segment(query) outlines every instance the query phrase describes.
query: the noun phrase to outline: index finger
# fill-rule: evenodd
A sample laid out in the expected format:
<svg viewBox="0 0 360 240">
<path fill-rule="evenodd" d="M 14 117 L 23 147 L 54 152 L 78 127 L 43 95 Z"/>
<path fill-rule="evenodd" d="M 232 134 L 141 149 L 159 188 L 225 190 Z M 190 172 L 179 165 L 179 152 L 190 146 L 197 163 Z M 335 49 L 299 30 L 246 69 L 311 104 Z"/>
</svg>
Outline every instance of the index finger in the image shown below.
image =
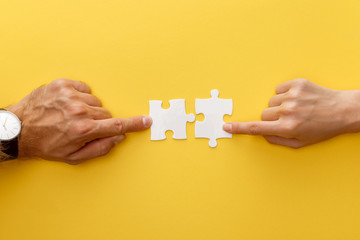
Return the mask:
<svg viewBox="0 0 360 240">
<path fill-rule="evenodd" d="M 278 135 L 282 134 L 282 129 L 281 131 L 279 120 L 275 120 L 277 121 L 262 121 L 240 122 L 229 122 L 223 125 L 224 130 L 230 133 L 238 134 L 259 135 Z"/>
<path fill-rule="evenodd" d="M 136 117 L 124 118 L 108 118 L 110 119 L 97 120 L 97 125 L 93 132 L 92 131 L 93 137 L 94 138 L 100 138 L 114 136 L 122 135 L 129 132 L 134 132 L 144 130 L 150 127 L 152 123 L 151 117 L 147 116 L 134 116 Z"/>
</svg>

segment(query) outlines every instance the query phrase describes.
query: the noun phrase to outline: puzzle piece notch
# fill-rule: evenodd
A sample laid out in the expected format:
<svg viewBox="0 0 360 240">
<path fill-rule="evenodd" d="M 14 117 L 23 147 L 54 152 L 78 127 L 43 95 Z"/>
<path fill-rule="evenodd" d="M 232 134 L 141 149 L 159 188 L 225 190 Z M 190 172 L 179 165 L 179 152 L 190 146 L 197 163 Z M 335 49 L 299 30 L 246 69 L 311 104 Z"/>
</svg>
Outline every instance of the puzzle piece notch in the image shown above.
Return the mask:
<svg viewBox="0 0 360 240">
<path fill-rule="evenodd" d="M 170 130 L 173 132 L 173 139 L 186 139 L 186 128 L 187 122 L 195 122 L 195 114 L 186 114 L 185 105 L 185 99 L 175 99 L 169 101 L 170 107 L 171 108 L 165 109 L 162 108 L 162 101 L 158 100 L 153 100 L 149 101 L 150 109 L 150 115 L 153 121 L 151 128 L 151 140 L 161 140 L 166 139 L 165 131 Z"/>
<path fill-rule="evenodd" d="M 233 103 L 232 99 L 222 99 L 218 98 L 220 92 L 216 89 L 211 91 L 211 98 L 207 99 L 195 99 L 195 110 L 196 114 L 204 113 L 204 121 L 200 122 L 196 120 L 195 127 L 195 138 L 209 138 L 209 147 L 217 147 L 217 138 L 232 138 L 232 134 L 228 133 L 223 130 L 223 126 L 225 122 L 223 120 L 224 115 L 232 115 L 233 107 Z"/>
</svg>

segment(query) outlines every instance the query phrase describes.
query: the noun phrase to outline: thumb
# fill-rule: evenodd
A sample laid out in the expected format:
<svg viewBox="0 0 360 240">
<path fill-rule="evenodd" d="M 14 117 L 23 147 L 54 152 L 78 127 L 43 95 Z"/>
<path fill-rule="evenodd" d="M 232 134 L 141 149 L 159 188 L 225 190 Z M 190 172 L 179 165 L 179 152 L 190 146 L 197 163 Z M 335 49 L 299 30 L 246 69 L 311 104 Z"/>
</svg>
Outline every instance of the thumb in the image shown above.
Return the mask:
<svg viewBox="0 0 360 240">
<path fill-rule="evenodd" d="M 89 159 L 95 158 L 106 155 L 115 145 L 119 143 L 125 139 L 125 135 L 119 135 L 121 136 L 108 137 L 104 138 L 96 139 L 88 143 L 83 147 L 77 151 L 69 155 L 64 161 L 70 164 L 77 164 Z"/>
</svg>

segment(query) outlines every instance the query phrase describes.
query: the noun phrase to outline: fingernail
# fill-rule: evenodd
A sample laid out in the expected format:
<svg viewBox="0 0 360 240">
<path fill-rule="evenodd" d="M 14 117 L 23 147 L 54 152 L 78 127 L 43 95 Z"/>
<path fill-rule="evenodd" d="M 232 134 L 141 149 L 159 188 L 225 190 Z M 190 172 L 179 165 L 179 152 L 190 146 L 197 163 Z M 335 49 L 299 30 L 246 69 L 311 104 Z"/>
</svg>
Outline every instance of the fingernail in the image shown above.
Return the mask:
<svg viewBox="0 0 360 240">
<path fill-rule="evenodd" d="M 125 135 L 118 135 L 120 136 L 116 136 L 114 142 L 114 144 L 118 144 L 119 143 L 125 139 Z"/>
<path fill-rule="evenodd" d="M 149 116 L 144 116 L 142 120 L 143 120 L 143 123 L 146 128 L 150 127 L 152 123 L 152 118 Z"/>
<path fill-rule="evenodd" d="M 228 132 L 231 132 L 232 130 L 232 124 L 231 123 L 227 123 L 223 125 L 223 129 Z"/>
</svg>

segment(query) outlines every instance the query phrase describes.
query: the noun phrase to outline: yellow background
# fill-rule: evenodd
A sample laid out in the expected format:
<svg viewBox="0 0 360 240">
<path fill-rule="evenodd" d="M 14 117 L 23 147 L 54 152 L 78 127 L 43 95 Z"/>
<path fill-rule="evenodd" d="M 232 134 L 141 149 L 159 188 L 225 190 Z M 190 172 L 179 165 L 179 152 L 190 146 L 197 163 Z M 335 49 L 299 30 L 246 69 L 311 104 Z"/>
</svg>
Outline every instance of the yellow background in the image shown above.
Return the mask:
<svg viewBox="0 0 360 240">
<path fill-rule="evenodd" d="M 360 88 L 360 2 L 356 0 L 178 0 L 98 0 L 38 0 L 34 1 L 4 0 L 0 2 L 0 77 L 1 87 L 0 102 L 2 106 L 14 104 L 33 89 L 56 78 L 68 78 L 87 82 L 115 117 L 124 117 L 149 113 L 148 99 L 165 100 L 185 97 L 187 113 L 195 112 L 194 105 L 195 98 L 208 98 L 213 87 L 219 89 L 221 98 L 233 98 L 235 112 L 225 120 L 258 120 L 277 84 L 295 78 L 302 77 L 329 88 L 344 89 Z M 170 132 L 166 141 L 150 142 L 150 130 L 135 134 L 129 134 L 127 140 L 118 146 L 108 156 L 75 166 L 40 160 L 16 161 L 0 164 L 0 240 L 85 239 L 159 240 L 192 239 L 197 240 L 230 239 L 292 239 L 360 239 L 360 136 L 356 134 L 341 136 L 323 143 L 297 150 L 268 144 L 261 136 L 235 136 L 231 139 L 221 139 L 217 148 L 208 148 L 208 139 L 194 139 L 194 123 L 188 123 L 188 140 L 172 140 Z"/>
</svg>

